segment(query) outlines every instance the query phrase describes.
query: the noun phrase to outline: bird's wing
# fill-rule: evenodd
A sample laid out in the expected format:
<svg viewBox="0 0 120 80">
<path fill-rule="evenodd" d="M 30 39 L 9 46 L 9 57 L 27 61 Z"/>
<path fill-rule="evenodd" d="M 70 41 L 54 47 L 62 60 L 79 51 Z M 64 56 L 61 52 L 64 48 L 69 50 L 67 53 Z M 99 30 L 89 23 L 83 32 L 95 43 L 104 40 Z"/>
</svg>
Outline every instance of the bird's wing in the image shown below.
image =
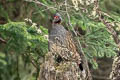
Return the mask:
<svg viewBox="0 0 120 80">
<path fill-rule="evenodd" d="M 71 51 L 72 55 L 72 58 L 78 62 L 79 64 L 81 61 L 81 59 L 79 54 L 75 45 L 75 41 L 74 43 L 72 36 L 70 32 L 67 32 L 67 33 L 66 37 L 67 35 L 66 41 L 68 46 L 66 47 Z"/>
<path fill-rule="evenodd" d="M 73 39 L 72 41 L 72 36 L 67 30 L 64 35 L 63 37 L 63 33 L 62 35 L 63 31 L 60 35 L 60 32 L 59 35 L 56 35 L 52 37 L 51 35 L 52 40 L 51 38 L 50 40 L 49 43 L 50 47 L 49 45 L 50 48 L 50 52 L 51 51 L 56 54 L 53 55 L 59 55 L 60 56 L 65 60 L 69 60 L 74 61 L 80 63 L 81 59 L 79 53 L 78 53 L 75 45 Z"/>
</svg>

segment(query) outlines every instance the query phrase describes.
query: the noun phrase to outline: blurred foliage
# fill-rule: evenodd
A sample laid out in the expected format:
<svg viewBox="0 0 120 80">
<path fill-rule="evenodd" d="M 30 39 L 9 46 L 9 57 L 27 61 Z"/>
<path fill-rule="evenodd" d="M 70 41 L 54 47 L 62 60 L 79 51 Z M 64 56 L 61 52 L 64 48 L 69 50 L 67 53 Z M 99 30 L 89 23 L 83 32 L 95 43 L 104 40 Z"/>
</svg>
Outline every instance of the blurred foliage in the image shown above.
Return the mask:
<svg viewBox="0 0 120 80">
<path fill-rule="evenodd" d="M 69 4 L 67 8 L 70 19 L 72 26 L 69 25 L 69 21 L 68 16 L 66 12 L 66 9 L 64 0 L 37 0 L 44 4 L 44 5 L 37 4 L 33 2 L 29 2 L 29 0 L 0 0 L 0 37 L 1 37 L 8 42 L 6 44 L 0 43 L 0 80 L 9 80 L 7 79 L 14 80 L 35 80 L 37 77 L 39 72 L 39 68 L 40 64 L 44 58 L 45 53 L 47 53 L 47 40 L 45 36 L 48 35 L 48 30 L 51 26 L 51 22 L 50 21 L 51 17 L 55 12 L 59 12 L 62 16 L 63 18 L 63 22 L 62 24 L 69 30 L 70 30 L 77 27 L 80 34 L 80 36 L 75 37 L 80 40 L 83 50 L 89 61 L 93 66 L 94 69 L 97 69 L 99 65 L 97 64 L 96 60 L 97 58 L 108 57 L 110 58 L 115 56 L 117 48 L 113 39 L 111 35 L 107 30 L 105 27 L 105 25 L 98 21 L 94 21 L 87 16 L 85 15 L 89 15 L 93 10 L 93 4 L 91 5 L 83 5 L 77 4 L 79 5 L 75 6 L 72 1 L 74 0 L 69 0 L 68 3 Z M 120 8 L 119 10 L 120 4 L 120 0 L 99 0 L 100 4 L 100 9 L 105 12 L 109 14 L 112 18 L 104 17 L 108 20 L 112 22 L 112 21 L 116 21 L 116 22 L 120 21 Z M 27 18 L 28 18 L 32 20 L 33 22 L 37 23 L 37 26 L 33 24 L 29 25 L 22 21 Z M 88 8 L 87 9 L 89 13 L 84 13 L 86 8 Z M 118 29 L 120 26 L 116 25 Z M 13 21 L 19 21 L 17 22 L 11 22 Z M 37 71 L 35 66 L 35 65 L 37 66 Z"/>
<path fill-rule="evenodd" d="M 105 57 L 110 58 L 116 56 L 117 47 L 111 35 L 107 30 L 105 27 L 106 26 L 102 23 L 92 21 L 88 19 L 87 18 L 85 24 L 84 21 L 79 21 L 78 24 L 79 26 L 77 27 L 83 28 L 81 29 L 85 31 L 84 33 L 86 34 L 82 35 L 79 36 L 81 37 L 75 37 L 78 38 L 81 43 L 82 47 L 84 52 L 87 57 L 88 61 L 90 61 L 90 62 L 95 70 L 96 68 L 97 70 L 98 66 L 97 61 L 96 63 L 97 58 L 101 58 Z M 83 32 L 81 33 L 83 34 Z"/>
<path fill-rule="evenodd" d="M 42 56 L 43 58 L 46 52 L 47 54 L 48 48 L 48 44 L 47 39 L 43 36 L 48 34 L 47 31 L 48 33 L 47 29 L 46 29 L 41 26 L 38 28 L 34 25 L 31 26 L 27 25 L 23 22 L 11 22 L 0 26 L 0 36 L 8 42 L 5 44 L 0 44 L 1 45 L 0 48 L 5 48 L 1 50 L 0 57 L 0 65 L 1 63 L 0 70 L 1 68 L 0 75 L 0 79 L 3 80 L 8 80 L 6 79 L 15 80 L 28 80 L 32 79 L 32 75 L 36 73 L 35 70 L 35 66 L 30 64 L 33 60 L 38 69 L 40 64 L 39 60 Z M 30 70 L 32 70 L 33 68 L 34 72 Z"/>
<path fill-rule="evenodd" d="M 87 26 L 87 30 L 86 35 L 82 38 L 80 38 L 81 43 L 84 44 L 85 48 L 83 48 L 83 49 L 91 63 L 93 64 L 93 68 L 95 69 L 99 67 L 98 66 L 96 62 L 97 58 L 101 58 L 105 57 L 110 58 L 115 56 L 116 54 L 116 52 L 115 52 L 117 49 L 116 44 L 115 44 L 113 39 L 112 38 L 111 34 L 110 34 L 102 23 L 95 23 L 90 22 L 86 24 Z"/>
</svg>

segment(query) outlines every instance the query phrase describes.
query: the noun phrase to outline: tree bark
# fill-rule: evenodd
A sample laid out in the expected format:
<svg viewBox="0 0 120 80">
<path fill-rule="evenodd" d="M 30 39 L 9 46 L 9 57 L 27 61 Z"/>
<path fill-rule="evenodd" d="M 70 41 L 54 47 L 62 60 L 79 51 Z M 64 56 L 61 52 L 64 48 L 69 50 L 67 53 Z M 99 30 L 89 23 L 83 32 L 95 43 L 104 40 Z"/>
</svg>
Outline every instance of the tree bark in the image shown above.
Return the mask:
<svg viewBox="0 0 120 80">
<path fill-rule="evenodd" d="M 116 58 L 115 56 L 112 67 L 112 71 L 110 75 L 110 79 L 113 80 L 120 80 L 120 56 L 117 56 Z"/>
<path fill-rule="evenodd" d="M 51 52 L 47 52 L 49 53 L 46 55 L 44 63 L 41 65 L 40 72 L 38 80 L 92 80 L 92 78 L 90 72 L 88 70 L 90 69 L 86 69 L 88 65 L 87 65 L 83 63 L 84 68 L 83 71 L 80 70 L 78 64 L 77 66 L 76 62 L 68 61 L 63 61 L 60 63 L 56 62 L 56 61 L 53 56 Z"/>
</svg>

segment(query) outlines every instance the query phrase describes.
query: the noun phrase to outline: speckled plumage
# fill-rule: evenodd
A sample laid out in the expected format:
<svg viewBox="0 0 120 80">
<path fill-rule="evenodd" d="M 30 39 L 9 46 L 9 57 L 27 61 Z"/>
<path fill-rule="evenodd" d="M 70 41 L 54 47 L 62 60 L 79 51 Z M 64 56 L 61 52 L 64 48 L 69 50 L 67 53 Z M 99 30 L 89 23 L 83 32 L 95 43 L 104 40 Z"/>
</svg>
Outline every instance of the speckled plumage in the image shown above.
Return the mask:
<svg viewBox="0 0 120 80">
<path fill-rule="evenodd" d="M 79 54 L 76 49 L 76 47 L 73 40 L 72 39 L 71 35 L 61 24 L 57 23 L 53 23 L 52 28 L 50 31 L 49 36 L 49 51 L 53 52 L 55 54 L 53 55 L 58 55 L 64 60 L 74 61 L 78 63 L 82 62 L 81 61 L 80 55 Z"/>
</svg>

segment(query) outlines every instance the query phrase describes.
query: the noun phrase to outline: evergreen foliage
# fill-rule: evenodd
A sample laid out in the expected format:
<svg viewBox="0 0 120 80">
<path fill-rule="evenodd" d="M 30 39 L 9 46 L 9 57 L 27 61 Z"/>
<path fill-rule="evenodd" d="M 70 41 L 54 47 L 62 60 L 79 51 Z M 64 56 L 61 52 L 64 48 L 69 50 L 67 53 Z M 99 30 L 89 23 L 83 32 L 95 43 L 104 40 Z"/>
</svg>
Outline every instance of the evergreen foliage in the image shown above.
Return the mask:
<svg viewBox="0 0 120 80">
<path fill-rule="evenodd" d="M 33 2 L 30 3 L 29 1 L 25 0 L 0 0 L 0 38 L 4 39 L 6 42 L 5 44 L 1 42 L 0 43 L 0 80 L 34 80 L 37 78 L 39 71 L 39 67 L 45 54 L 47 53 L 48 49 L 48 43 L 46 37 L 47 34 L 48 36 L 48 29 L 51 25 L 49 24 L 51 24 L 49 20 L 51 17 L 53 13 L 58 12 L 62 14 L 63 20 L 63 24 L 68 30 L 72 30 L 74 28 L 81 28 L 82 31 L 84 31 L 84 35 L 80 34 L 81 35 L 76 37 L 81 43 L 84 52 L 87 57 L 88 61 L 92 64 L 94 69 L 97 69 L 99 65 L 97 64 L 96 59 L 100 58 L 104 58 L 106 57 L 111 58 L 115 56 L 117 48 L 115 43 L 111 35 L 107 30 L 105 27 L 105 25 L 98 21 L 94 21 L 87 17 L 85 16 L 90 14 L 88 14 L 82 13 L 82 10 L 77 10 L 77 8 L 72 4 L 72 0 L 68 0 L 69 5 L 68 6 L 68 11 L 70 18 L 72 26 L 72 28 L 69 24 L 68 26 L 69 22 L 66 12 L 65 14 L 66 7 L 64 5 L 60 5 L 65 1 L 63 0 L 37 0 L 45 4 L 47 7 L 37 4 Z M 112 18 L 105 17 L 108 21 L 112 22 L 112 21 L 116 22 L 120 22 L 120 10 L 119 8 L 120 4 L 120 0 L 99 0 L 100 2 L 100 9 L 108 13 L 111 17 Z M 35 24 L 29 25 L 22 21 L 26 18 L 28 18 L 32 19 L 32 21 L 37 23 L 40 27 L 36 26 Z M 93 12 L 92 11 L 93 6 L 84 6 L 82 5 L 82 7 L 88 8 L 89 13 Z M 119 24 L 115 27 L 117 31 L 118 29 L 118 35 L 119 33 Z M 19 21 L 17 22 L 10 22 L 12 21 Z M 78 5 L 80 9 L 81 6 L 79 5 Z"/>
<path fill-rule="evenodd" d="M 24 78 L 26 79 L 22 79 L 24 80 L 29 80 L 33 77 L 30 78 L 25 78 L 27 76 L 24 75 L 28 74 L 28 76 L 33 75 L 32 71 L 28 72 L 33 68 L 33 69 L 35 68 L 30 65 L 31 61 L 35 61 L 34 62 L 38 69 L 38 67 L 40 64 L 40 62 L 38 62 L 41 57 L 44 57 L 48 50 L 48 40 L 43 36 L 48 34 L 46 29 L 41 26 L 40 25 L 40 29 L 39 29 L 35 26 L 34 25 L 30 26 L 27 25 L 23 22 L 11 22 L 0 26 L 0 30 L 1 34 L 0 34 L 3 39 L 7 41 L 7 43 L 5 45 L 3 44 L 2 43 L 0 47 L 3 48 L 4 45 L 4 48 L 1 52 L 0 59 L 0 64 L 1 64 L 0 68 L 1 70 L 0 75 L 0 79 L 3 80 L 11 79 L 18 80 L 22 78 Z M 25 74 L 24 71 L 24 67 L 25 69 Z M 42 30 L 41 31 L 41 32 L 38 31 Z M 18 72 L 17 70 L 18 67 Z"/>
</svg>

